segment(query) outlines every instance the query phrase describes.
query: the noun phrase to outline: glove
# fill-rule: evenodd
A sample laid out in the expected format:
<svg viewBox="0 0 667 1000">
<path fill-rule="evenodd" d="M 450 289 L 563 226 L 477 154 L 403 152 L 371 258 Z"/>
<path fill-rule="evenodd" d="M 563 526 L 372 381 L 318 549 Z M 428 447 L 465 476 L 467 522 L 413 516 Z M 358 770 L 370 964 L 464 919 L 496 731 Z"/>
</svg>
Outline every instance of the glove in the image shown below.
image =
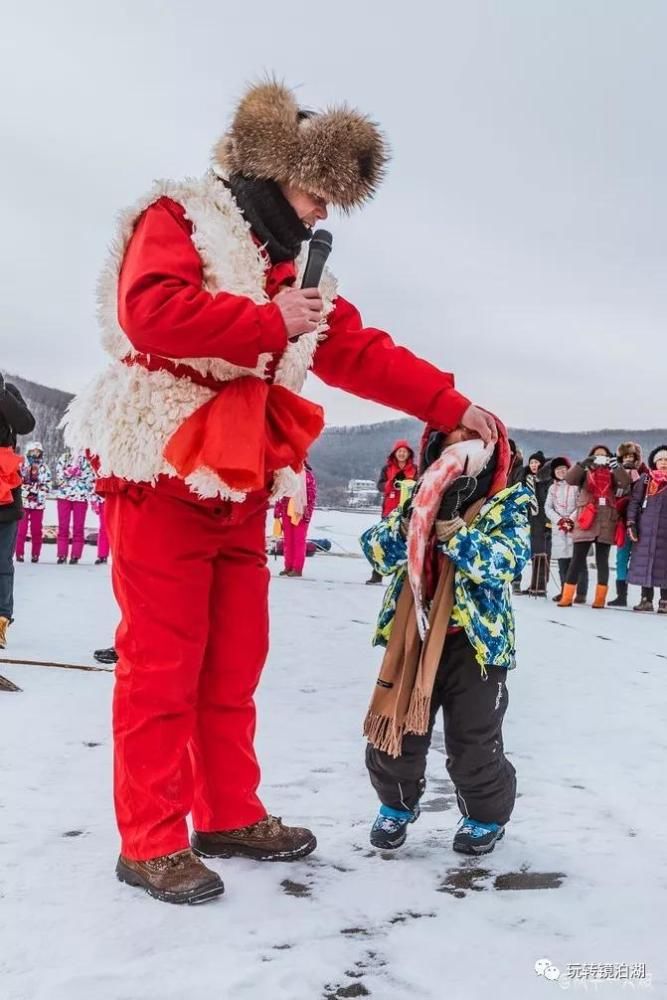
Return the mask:
<svg viewBox="0 0 667 1000">
<path fill-rule="evenodd" d="M 629 538 L 633 543 L 637 543 L 639 540 L 636 525 L 634 524 L 629 524 L 627 527 L 627 534 Z"/>
<path fill-rule="evenodd" d="M 463 506 L 475 491 L 477 484 L 477 479 L 472 476 L 465 475 L 456 479 L 444 493 L 436 519 L 442 521 L 450 521 L 459 516 Z"/>
<path fill-rule="evenodd" d="M 617 469 L 619 467 L 619 463 L 617 458 L 613 457 L 609 460 L 608 466 L 607 467 L 611 470 Z"/>
<path fill-rule="evenodd" d="M 404 471 L 399 471 L 395 476 L 393 481 L 394 485 L 398 484 L 404 480 L 405 480 L 406 476 Z"/>
<path fill-rule="evenodd" d="M 589 456 L 580 463 L 580 464 L 584 469 L 589 470 L 594 467 L 594 456 Z"/>
</svg>

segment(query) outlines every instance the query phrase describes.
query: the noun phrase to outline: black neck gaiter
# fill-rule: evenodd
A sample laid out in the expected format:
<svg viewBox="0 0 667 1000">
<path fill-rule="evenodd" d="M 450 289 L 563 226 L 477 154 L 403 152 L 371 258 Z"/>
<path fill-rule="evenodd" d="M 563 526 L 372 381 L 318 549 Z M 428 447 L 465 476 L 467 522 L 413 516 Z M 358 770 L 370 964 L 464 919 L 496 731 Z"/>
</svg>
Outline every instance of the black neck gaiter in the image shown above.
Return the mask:
<svg viewBox="0 0 667 1000">
<path fill-rule="evenodd" d="M 302 243 L 310 239 L 312 235 L 310 228 L 303 224 L 292 207 L 282 193 L 277 182 L 249 177 L 239 174 L 233 174 L 229 179 L 228 184 L 241 212 L 255 234 L 265 247 L 272 264 L 295 259 L 301 248 Z"/>
</svg>

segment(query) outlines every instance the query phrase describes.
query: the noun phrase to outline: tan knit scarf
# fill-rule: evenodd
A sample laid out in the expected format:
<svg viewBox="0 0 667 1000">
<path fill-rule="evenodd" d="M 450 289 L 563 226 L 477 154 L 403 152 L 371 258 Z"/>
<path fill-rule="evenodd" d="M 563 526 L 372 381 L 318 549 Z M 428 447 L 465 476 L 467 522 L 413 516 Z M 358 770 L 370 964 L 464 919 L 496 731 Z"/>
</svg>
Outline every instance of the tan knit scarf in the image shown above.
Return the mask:
<svg viewBox="0 0 667 1000">
<path fill-rule="evenodd" d="M 413 592 L 406 577 L 397 604 L 392 630 L 363 728 L 364 735 L 374 747 L 396 758 L 401 755 L 403 736 L 409 733 L 424 734 L 428 731 L 431 699 L 436 676 L 444 648 L 454 602 L 454 579 L 455 567 L 452 561 L 445 557 L 437 587 L 429 612 L 429 627 L 423 644 L 418 631 Z M 474 503 L 466 512 L 464 520 L 467 525 L 471 524 L 486 501 L 482 498 Z"/>
</svg>

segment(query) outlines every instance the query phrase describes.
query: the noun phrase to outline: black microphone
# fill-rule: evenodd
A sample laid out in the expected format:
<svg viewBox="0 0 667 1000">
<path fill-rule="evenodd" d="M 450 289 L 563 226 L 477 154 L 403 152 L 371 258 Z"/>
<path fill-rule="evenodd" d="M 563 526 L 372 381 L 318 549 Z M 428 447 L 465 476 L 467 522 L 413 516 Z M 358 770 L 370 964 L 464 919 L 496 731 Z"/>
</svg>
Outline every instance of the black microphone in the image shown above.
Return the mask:
<svg viewBox="0 0 667 1000">
<path fill-rule="evenodd" d="M 318 229 L 314 233 L 310 241 L 308 256 L 300 288 L 317 288 L 321 279 L 323 270 L 332 248 L 333 238 L 331 233 L 324 229 Z"/>
</svg>

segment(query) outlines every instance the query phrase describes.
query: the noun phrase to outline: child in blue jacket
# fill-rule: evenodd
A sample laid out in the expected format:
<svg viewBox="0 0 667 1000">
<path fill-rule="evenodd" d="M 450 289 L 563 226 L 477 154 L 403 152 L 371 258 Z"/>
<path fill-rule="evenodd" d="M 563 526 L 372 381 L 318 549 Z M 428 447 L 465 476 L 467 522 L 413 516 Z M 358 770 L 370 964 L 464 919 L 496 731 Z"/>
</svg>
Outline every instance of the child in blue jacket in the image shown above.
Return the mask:
<svg viewBox="0 0 667 1000">
<path fill-rule="evenodd" d="M 371 832 L 371 844 L 385 850 L 400 847 L 406 839 L 407 827 L 419 816 L 419 801 L 425 789 L 426 760 L 436 715 L 443 708 L 447 770 L 454 785 L 463 818 L 454 839 L 454 850 L 472 854 L 489 853 L 502 836 L 514 806 L 516 791 L 515 769 L 503 753 L 502 725 L 508 702 L 507 671 L 515 666 L 515 628 L 510 586 L 530 558 L 529 510 L 532 496 L 522 483 L 506 488 L 510 456 L 506 430 L 498 421 L 499 441 L 486 466 L 475 477 L 465 476 L 454 481 L 442 496 L 431 546 L 432 563 L 437 567 L 431 574 L 436 580 L 449 560 L 453 565 L 453 593 L 447 606 L 447 621 L 431 621 L 431 633 L 442 636 L 442 649 L 434 678 L 423 732 L 413 732 L 408 724 L 397 747 L 390 748 L 379 734 L 388 730 L 373 724 L 373 702 L 367 719 L 366 734 L 370 737 L 365 758 L 370 778 L 382 804 Z M 361 540 L 364 553 L 380 574 L 394 578 L 385 595 L 374 644 L 391 644 L 397 607 L 407 580 L 407 536 L 412 499 L 408 496 L 400 509 L 365 533 Z M 422 472 L 449 447 L 471 436 L 461 427 L 448 435 L 433 431 L 426 433 Z M 374 699 L 387 697 L 388 684 L 381 671 Z M 395 636 L 393 642 L 401 642 L 405 636 Z"/>
</svg>

